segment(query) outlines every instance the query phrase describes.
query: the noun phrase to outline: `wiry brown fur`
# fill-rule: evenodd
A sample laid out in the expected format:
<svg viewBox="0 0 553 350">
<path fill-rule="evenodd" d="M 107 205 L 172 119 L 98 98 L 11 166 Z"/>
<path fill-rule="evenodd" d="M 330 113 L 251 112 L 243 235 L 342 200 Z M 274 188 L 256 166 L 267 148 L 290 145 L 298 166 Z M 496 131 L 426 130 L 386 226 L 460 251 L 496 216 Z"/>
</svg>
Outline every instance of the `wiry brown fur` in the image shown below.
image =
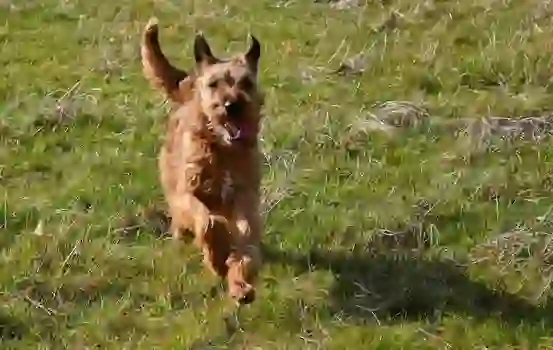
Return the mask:
<svg viewBox="0 0 553 350">
<path fill-rule="evenodd" d="M 180 238 L 185 231 L 194 234 L 196 245 L 203 251 L 205 264 L 214 274 L 227 279 L 229 294 L 240 303 L 250 303 L 256 298 L 254 284 L 261 264 L 260 243 L 263 226 L 260 214 L 260 153 L 258 147 L 258 136 L 263 98 L 257 87 L 257 66 L 260 54 L 259 42 L 252 36 L 252 45 L 246 54 L 236 56 L 229 60 L 221 60 L 215 57 L 202 35 L 197 35 L 194 44 L 196 71 L 192 76 L 172 66 L 159 48 L 157 20 L 153 19 L 146 25 L 141 49 L 144 75 L 156 89 L 160 90 L 177 105 L 167 124 L 166 139 L 159 156 L 160 178 L 172 219 L 171 230 L 174 238 Z"/>
</svg>

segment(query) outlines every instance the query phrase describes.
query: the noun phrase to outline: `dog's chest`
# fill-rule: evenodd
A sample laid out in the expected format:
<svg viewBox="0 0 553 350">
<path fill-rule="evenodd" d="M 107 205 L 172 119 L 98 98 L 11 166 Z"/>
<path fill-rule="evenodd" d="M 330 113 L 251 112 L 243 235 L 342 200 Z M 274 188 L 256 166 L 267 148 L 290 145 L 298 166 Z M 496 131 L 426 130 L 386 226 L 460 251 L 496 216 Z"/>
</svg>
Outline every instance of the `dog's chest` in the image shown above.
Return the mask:
<svg viewBox="0 0 553 350">
<path fill-rule="evenodd" d="M 204 159 L 205 161 L 201 167 L 197 190 L 197 194 L 204 199 L 215 206 L 223 205 L 226 206 L 233 204 L 237 195 L 248 188 L 255 188 L 257 185 L 257 169 L 254 161 L 249 153 L 231 154 L 212 154 Z"/>
<path fill-rule="evenodd" d="M 199 194 L 215 204 L 231 204 L 236 194 L 236 181 L 231 171 L 227 169 L 223 169 L 219 167 L 205 167 L 200 177 Z"/>
<path fill-rule="evenodd" d="M 225 171 L 223 175 L 223 178 L 221 186 L 221 198 L 223 202 L 228 202 L 228 200 L 234 196 L 234 188 L 233 186 L 234 182 L 231 175 L 229 171 Z"/>
</svg>

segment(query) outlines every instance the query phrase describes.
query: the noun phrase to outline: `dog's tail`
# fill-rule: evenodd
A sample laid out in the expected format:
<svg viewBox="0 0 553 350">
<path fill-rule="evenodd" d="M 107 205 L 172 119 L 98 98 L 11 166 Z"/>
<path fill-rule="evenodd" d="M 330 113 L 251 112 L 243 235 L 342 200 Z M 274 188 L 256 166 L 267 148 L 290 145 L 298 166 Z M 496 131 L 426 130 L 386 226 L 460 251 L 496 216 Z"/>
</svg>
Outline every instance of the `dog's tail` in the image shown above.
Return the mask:
<svg viewBox="0 0 553 350">
<path fill-rule="evenodd" d="M 158 18 L 152 17 L 148 22 L 143 32 L 141 46 L 141 57 L 144 76 L 155 89 L 162 90 L 167 97 L 175 102 L 183 103 L 187 98 L 187 94 L 182 92 L 182 87 L 186 82 L 190 86 L 191 77 L 184 71 L 173 66 L 164 55 L 159 45 L 158 32 Z"/>
</svg>

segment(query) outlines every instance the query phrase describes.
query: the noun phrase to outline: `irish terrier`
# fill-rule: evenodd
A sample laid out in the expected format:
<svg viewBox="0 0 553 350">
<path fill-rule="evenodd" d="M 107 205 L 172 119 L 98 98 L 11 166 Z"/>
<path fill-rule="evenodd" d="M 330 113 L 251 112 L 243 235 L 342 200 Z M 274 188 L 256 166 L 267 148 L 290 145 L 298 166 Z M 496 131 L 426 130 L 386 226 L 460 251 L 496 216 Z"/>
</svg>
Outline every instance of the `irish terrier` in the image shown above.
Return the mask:
<svg viewBox="0 0 553 350">
<path fill-rule="evenodd" d="M 215 274 L 227 280 L 228 294 L 240 304 L 248 304 L 255 300 L 255 284 L 261 265 L 260 241 L 263 227 L 260 211 L 261 156 L 258 146 L 258 136 L 260 125 L 263 96 L 257 86 L 258 64 L 261 52 L 258 40 L 251 35 L 251 45 L 247 52 L 225 60 L 215 57 L 203 35 L 197 34 L 194 41 L 195 72 L 190 75 L 172 65 L 164 55 L 159 45 L 157 20 L 152 17 L 145 28 L 142 39 L 141 51 L 144 75 L 152 85 L 175 103 L 177 108 L 169 117 L 166 133 L 166 138 L 159 155 L 160 179 L 171 217 L 171 234 L 177 239 L 187 232 L 193 234 L 195 244 L 203 251 L 205 265 Z"/>
</svg>

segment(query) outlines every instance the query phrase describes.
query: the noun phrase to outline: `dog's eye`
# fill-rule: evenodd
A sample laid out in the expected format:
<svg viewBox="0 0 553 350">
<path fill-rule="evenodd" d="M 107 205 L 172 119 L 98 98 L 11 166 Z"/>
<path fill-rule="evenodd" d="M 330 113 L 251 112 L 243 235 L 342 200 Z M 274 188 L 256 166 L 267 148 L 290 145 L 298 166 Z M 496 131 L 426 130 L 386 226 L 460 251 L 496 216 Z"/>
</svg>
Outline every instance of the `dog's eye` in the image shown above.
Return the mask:
<svg viewBox="0 0 553 350">
<path fill-rule="evenodd" d="M 216 88 L 218 83 L 217 80 L 213 80 L 215 81 L 212 81 L 208 83 L 208 87 L 213 89 Z"/>
<path fill-rule="evenodd" d="M 240 88 L 247 91 L 248 90 L 252 89 L 254 84 L 252 80 L 248 77 L 244 78 L 239 81 Z"/>
</svg>

